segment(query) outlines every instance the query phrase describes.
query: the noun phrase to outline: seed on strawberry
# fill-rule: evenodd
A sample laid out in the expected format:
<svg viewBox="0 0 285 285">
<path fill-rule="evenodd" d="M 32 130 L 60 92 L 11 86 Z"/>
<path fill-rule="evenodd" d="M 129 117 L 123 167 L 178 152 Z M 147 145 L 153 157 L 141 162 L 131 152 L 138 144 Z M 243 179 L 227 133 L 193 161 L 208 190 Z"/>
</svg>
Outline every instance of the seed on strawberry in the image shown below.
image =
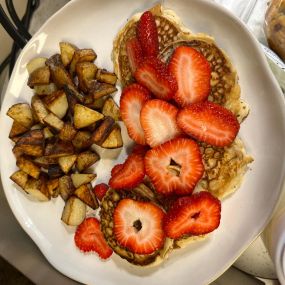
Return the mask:
<svg viewBox="0 0 285 285">
<path fill-rule="evenodd" d="M 142 182 L 145 175 L 144 162 L 143 156 L 141 155 L 135 154 L 131 154 L 126 160 L 123 165 L 123 167 L 114 173 L 109 181 L 109 184 L 111 188 L 116 189 L 130 189 L 137 186 L 138 184 Z"/>
<path fill-rule="evenodd" d="M 141 126 L 140 119 L 140 115 L 141 109 L 143 105 L 146 101 L 150 99 L 150 94 L 148 90 L 138 84 L 134 84 L 130 85 L 123 90 L 120 101 L 120 110 L 122 119 L 126 126 L 129 135 L 133 140 L 139 144 L 146 144 L 145 138 L 144 136 L 144 132 Z"/>
<path fill-rule="evenodd" d="M 136 37 L 129 39 L 126 43 L 126 50 L 129 62 L 130 67 L 133 75 L 140 64 L 143 60 L 143 54 L 142 49 L 140 43 Z"/>
<path fill-rule="evenodd" d="M 166 100 L 170 100 L 173 96 L 177 90 L 177 83 L 175 78 L 168 70 L 166 65 L 156 57 L 149 57 L 143 61 L 137 69 L 134 75 L 136 80 L 142 85 L 152 92 L 154 96 L 160 99 Z"/>
<path fill-rule="evenodd" d="M 221 205 L 220 201 L 208 192 L 204 191 L 189 196 L 182 197 L 177 200 L 172 206 L 169 211 L 166 215 L 164 221 L 164 229 L 166 236 L 175 239 L 177 239 L 185 235 L 200 235 L 209 233 L 216 229 L 220 225 L 221 211 Z"/>
<path fill-rule="evenodd" d="M 147 144 L 153 147 L 179 136 L 181 132 L 176 123 L 176 118 L 178 111 L 176 107 L 169 103 L 162 100 L 157 99 L 153 99 L 148 101 L 144 104 L 140 114 L 140 120 L 144 133 Z"/>
<path fill-rule="evenodd" d="M 202 176 L 204 171 L 202 159 L 199 147 L 193 140 L 185 138 L 176 138 L 152 149 L 147 152 L 145 156 L 145 170 L 157 192 L 167 195 L 177 194 L 180 195 L 187 195 L 192 193 L 195 186 Z"/>
<path fill-rule="evenodd" d="M 97 219 L 93 217 L 88 217 L 90 218 L 87 218 L 77 227 L 74 239 L 76 246 L 82 251 L 86 252 L 95 251 L 102 259 L 106 259 L 111 256 L 113 252 L 112 250 L 108 245 L 101 231 L 100 227 L 100 223 Z"/>
<path fill-rule="evenodd" d="M 173 74 L 177 81 L 178 89 L 174 96 L 174 100 L 182 107 L 186 106 L 190 104 L 206 100 L 211 90 L 210 82 L 211 78 L 211 68 L 209 63 L 205 57 L 199 52 L 193 48 L 185 46 L 181 46 L 176 48 L 170 60 L 169 67 L 169 71 Z"/>
<path fill-rule="evenodd" d="M 143 52 L 145 56 L 157 56 L 159 51 L 158 33 L 157 28 L 154 17 L 150 11 L 145 11 L 141 16 L 138 22 L 137 27 L 137 35 L 138 39 L 140 42 Z"/>
<path fill-rule="evenodd" d="M 102 201 L 102 200 L 109 188 L 107 184 L 103 183 L 101 183 L 94 186 L 93 191 L 96 197 L 101 201 Z"/>
<path fill-rule="evenodd" d="M 235 138 L 239 130 L 240 126 L 238 121 L 236 117 L 232 112 L 221 106 L 212 102 L 206 101 L 204 102 L 196 103 L 184 108 L 178 112 L 177 119 L 177 123 L 180 128 L 187 134 L 200 141 L 206 142 L 211 145 L 222 147 L 227 146 L 231 144 Z"/>
<path fill-rule="evenodd" d="M 136 201 L 128 198 L 120 201 L 114 211 L 113 218 L 114 216 L 114 234 L 118 243 L 122 246 L 128 248 L 131 252 L 139 254 L 150 254 L 162 248 L 165 239 L 162 224 L 164 216 L 165 215 L 161 208 L 149 202 L 144 202 Z"/>
</svg>

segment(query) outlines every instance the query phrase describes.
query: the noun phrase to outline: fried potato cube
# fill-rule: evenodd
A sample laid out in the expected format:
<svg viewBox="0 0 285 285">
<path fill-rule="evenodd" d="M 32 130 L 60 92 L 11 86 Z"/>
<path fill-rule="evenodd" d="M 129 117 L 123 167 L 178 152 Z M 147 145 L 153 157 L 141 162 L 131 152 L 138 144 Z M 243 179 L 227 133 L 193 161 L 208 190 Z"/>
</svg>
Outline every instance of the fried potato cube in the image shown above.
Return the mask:
<svg viewBox="0 0 285 285">
<path fill-rule="evenodd" d="M 98 57 L 93 49 L 79 49 L 74 52 L 74 54 L 72 60 L 70 64 L 70 74 L 73 76 L 74 73 L 76 68 L 76 65 L 81 62 L 92 62 Z"/>
<path fill-rule="evenodd" d="M 86 214 L 86 204 L 76 197 L 72 196 L 66 202 L 63 211 L 61 219 L 64 223 L 70 226 L 77 226 L 82 223 L 85 218 Z"/>
<path fill-rule="evenodd" d="M 65 123 L 63 128 L 61 130 L 59 134 L 59 138 L 63 141 L 72 141 L 76 135 L 77 133 L 77 131 L 71 123 L 67 122 L 68 123 Z"/>
<path fill-rule="evenodd" d="M 28 131 L 28 129 L 22 125 L 17 122 L 18 121 L 13 121 L 13 123 L 9 134 L 9 138 L 11 139 Z"/>
<path fill-rule="evenodd" d="M 49 127 L 45 127 L 44 129 L 43 127 L 44 138 L 47 139 L 48 139 L 54 136 L 53 132 L 51 131 Z"/>
<path fill-rule="evenodd" d="M 58 163 L 62 171 L 66 174 L 70 171 L 74 164 L 77 158 L 77 155 L 71 155 L 67 156 L 63 156 L 58 159 Z"/>
<path fill-rule="evenodd" d="M 47 173 L 50 179 L 53 179 L 58 178 L 64 175 L 64 174 L 59 165 L 55 164 L 53 165 L 49 165 L 47 171 Z"/>
<path fill-rule="evenodd" d="M 92 145 L 91 134 L 89 131 L 78 131 L 73 140 L 72 141 L 73 146 L 77 149 L 75 150 L 81 151 L 81 150 L 89 148 Z"/>
<path fill-rule="evenodd" d="M 104 104 L 102 108 L 102 113 L 104 116 L 108 116 L 112 117 L 115 121 L 119 121 L 120 119 L 120 110 L 118 106 L 113 99 L 114 98 L 109 97 L 104 103 Z"/>
<path fill-rule="evenodd" d="M 32 97 L 31 101 L 31 105 L 32 109 L 36 115 L 38 119 L 41 124 L 44 124 L 44 119 L 49 113 L 49 112 L 46 107 L 42 100 L 36 95 Z"/>
<path fill-rule="evenodd" d="M 50 77 L 51 75 L 50 70 L 48 66 L 43 66 L 45 67 L 41 67 L 33 71 L 29 76 L 27 85 L 31 88 L 32 88 L 36 85 L 46 85 L 50 83 Z"/>
<path fill-rule="evenodd" d="M 45 148 L 44 155 L 47 156 L 55 158 L 58 158 L 62 156 L 66 156 L 74 154 L 74 148 L 71 142 L 63 141 L 57 140 L 59 141 L 48 143 L 47 143 Z"/>
<path fill-rule="evenodd" d="M 36 179 L 38 179 L 40 174 L 40 168 L 34 163 L 30 160 L 22 156 L 17 159 L 16 164 L 20 169 L 29 175 Z"/>
<path fill-rule="evenodd" d="M 58 197 L 59 193 L 59 178 L 55 178 L 53 179 L 49 179 L 47 182 L 47 188 L 50 196 L 54 198 Z"/>
<path fill-rule="evenodd" d="M 74 127 L 78 129 L 86 127 L 97 121 L 101 120 L 104 116 L 100 113 L 85 106 L 80 104 L 76 104 L 74 108 Z"/>
<path fill-rule="evenodd" d="M 66 42 L 61 42 L 59 43 L 60 49 L 60 53 L 62 62 L 65 67 L 69 65 L 71 62 L 75 52 L 78 48 L 74 45 L 70 43 Z"/>
<path fill-rule="evenodd" d="M 103 107 L 106 100 L 106 97 L 108 96 L 101 97 L 97 99 L 93 99 L 93 94 L 91 97 L 89 93 L 86 97 L 87 99 L 87 97 L 91 98 L 91 99 L 88 104 L 86 103 L 85 105 L 90 108 L 93 109 L 101 110 Z"/>
<path fill-rule="evenodd" d="M 56 91 L 57 89 L 56 85 L 53 83 L 48 83 L 50 84 L 35 85 L 33 89 L 35 93 L 36 94 L 40 96 L 48 95 Z"/>
<path fill-rule="evenodd" d="M 29 74 L 29 75 L 33 73 L 34 71 L 38 69 L 46 66 L 46 62 L 47 58 L 43 57 L 36 57 L 29 61 L 26 67 Z"/>
<path fill-rule="evenodd" d="M 99 155 L 97 153 L 90 151 L 86 151 L 81 153 L 80 153 L 77 158 L 76 164 L 76 168 L 77 168 L 79 172 L 81 172 L 86 169 L 93 165 L 96 162 L 100 159 Z"/>
<path fill-rule="evenodd" d="M 34 122 L 32 111 L 30 107 L 27 103 L 19 103 L 11 106 L 7 112 L 7 115 L 13 119 L 15 121 L 20 124 L 29 129 L 33 126 Z"/>
<path fill-rule="evenodd" d="M 34 163 L 39 166 L 45 168 L 49 168 L 50 165 L 53 165 L 58 164 L 58 159 L 57 157 L 41 156 L 42 157 L 38 157 L 33 160 Z"/>
<path fill-rule="evenodd" d="M 28 194 L 30 195 L 37 200 L 42 202 L 49 201 L 50 199 L 50 195 L 47 188 L 47 179 L 45 175 L 43 174 L 41 174 L 39 178 L 40 179 L 29 178 L 25 186 L 24 191 Z"/>
<path fill-rule="evenodd" d="M 99 206 L 98 202 L 96 198 L 96 197 L 92 191 L 92 187 L 91 184 L 84 184 L 82 185 L 74 191 L 74 195 L 77 197 L 87 205 L 93 209 L 97 209 Z"/>
<path fill-rule="evenodd" d="M 91 174 L 77 173 L 73 173 L 75 174 L 71 174 L 71 177 L 74 187 L 77 188 L 84 184 L 88 184 L 89 183 L 96 178 L 97 175 L 95 174 Z"/>
<path fill-rule="evenodd" d="M 83 91 L 83 92 L 87 92 L 88 90 L 88 81 L 95 79 L 95 76 L 97 71 L 97 67 L 94 63 L 90 62 L 80 62 L 76 64 L 76 72 L 78 79 L 78 83 L 79 89 Z"/>
<path fill-rule="evenodd" d="M 72 182 L 71 177 L 67 175 L 65 175 L 59 178 L 59 192 L 61 196 L 64 201 L 67 201 L 68 199 L 73 193 L 75 189 Z"/>
<path fill-rule="evenodd" d="M 115 124 L 115 122 L 113 118 L 108 116 L 109 117 L 105 117 L 103 121 L 97 129 L 93 132 L 92 136 L 92 140 L 95 144 L 100 145 L 105 141 L 110 134 Z"/>
<path fill-rule="evenodd" d="M 59 118 L 62 119 L 65 115 L 68 109 L 68 104 L 67 97 L 64 91 L 62 90 L 58 90 L 51 94 L 46 96 L 44 99 L 44 102 L 49 111 L 50 111 L 54 114 Z"/>
<path fill-rule="evenodd" d="M 118 90 L 117 89 L 115 86 L 107 83 L 102 83 L 94 81 L 90 81 L 89 86 L 89 91 L 88 96 L 93 97 L 93 100 L 95 100 L 105 96 L 110 95 Z"/>
<path fill-rule="evenodd" d="M 72 108 L 73 110 L 73 105 L 75 105 L 77 102 L 78 101 L 82 103 L 84 102 L 85 98 L 85 96 L 78 91 L 74 86 L 66 84 L 63 88 L 67 96 L 68 103 L 69 103 L 69 108 Z M 71 103 L 73 103 L 74 104 L 70 104 Z M 74 103 L 72 102 L 76 102 Z"/>
<path fill-rule="evenodd" d="M 10 176 L 10 179 L 23 189 L 24 189 L 26 184 L 28 180 L 28 174 L 21 170 L 19 170 L 15 172 Z"/>
<path fill-rule="evenodd" d="M 104 69 L 100 69 L 100 71 L 99 69 L 96 75 L 96 79 L 101 82 L 107 83 L 113 85 L 115 85 L 117 81 L 117 77 L 115 73 L 109 72 L 108 71 Z"/>
<path fill-rule="evenodd" d="M 45 124 L 54 129 L 57 131 L 60 131 L 64 126 L 64 122 L 57 117 L 57 116 L 52 113 L 49 113 L 43 120 Z"/>
<path fill-rule="evenodd" d="M 121 129 L 120 129 L 119 125 L 116 125 L 110 134 L 107 138 L 102 144 L 101 147 L 104 148 L 110 149 L 119 148 L 123 146 L 123 142 L 121 133 Z"/>
<path fill-rule="evenodd" d="M 23 156 L 23 150 L 19 147 L 18 147 L 15 145 L 12 150 L 13 153 L 16 159 L 16 160 L 22 156 Z"/>
</svg>

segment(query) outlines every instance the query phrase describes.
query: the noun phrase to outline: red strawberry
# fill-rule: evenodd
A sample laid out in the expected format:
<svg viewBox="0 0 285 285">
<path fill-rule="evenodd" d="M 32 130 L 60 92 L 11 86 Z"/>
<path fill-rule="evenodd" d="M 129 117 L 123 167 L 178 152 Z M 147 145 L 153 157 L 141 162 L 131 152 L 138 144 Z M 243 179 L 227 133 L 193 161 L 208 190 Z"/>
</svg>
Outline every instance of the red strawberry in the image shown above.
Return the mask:
<svg viewBox="0 0 285 285">
<path fill-rule="evenodd" d="M 125 164 L 118 164 L 114 166 L 111 171 L 111 176 L 117 175 L 115 174 L 117 173 L 123 169 L 124 165 Z"/>
<path fill-rule="evenodd" d="M 145 103 L 141 111 L 140 118 L 141 125 L 144 131 L 146 142 L 152 147 L 156 146 L 174 138 L 178 136 L 181 132 L 176 123 L 176 118 L 178 111 L 176 107 L 162 100 L 157 99 L 153 99 Z"/>
<path fill-rule="evenodd" d="M 134 74 L 140 63 L 142 62 L 143 58 L 143 54 L 141 46 L 137 38 L 135 37 L 133 38 L 132 38 L 126 42 L 126 50 L 130 66 L 132 73 Z"/>
<path fill-rule="evenodd" d="M 165 215 L 161 208 L 149 202 L 141 202 L 130 199 L 123 199 L 118 204 L 114 211 L 113 218 L 114 216 L 114 234 L 118 243 L 122 246 L 127 248 L 134 253 L 141 254 L 150 254 L 162 248 L 165 239 L 162 227 L 163 219 Z"/>
<path fill-rule="evenodd" d="M 85 252 L 93 251 L 97 252 L 99 256 L 103 259 L 106 259 L 111 256 L 113 251 L 112 250 L 108 245 L 100 229 L 100 223 L 97 219 L 93 217 L 89 217 L 84 220 L 77 228 L 74 238 L 76 246 L 81 250 Z"/>
<path fill-rule="evenodd" d="M 143 52 L 145 56 L 157 56 L 159 51 L 158 33 L 157 28 L 154 17 L 153 16 L 150 11 L 145 11 L 142 15 L 139 20 L 137 26 L 137 36 L 141 44 Z"/>
<path fill-rule="evenodd" d="M 133 153 L 138 154 L 144 156 L 145 154 L 149 149 L 149 147 L 145 145 L 141 145 L 137 144 L 133 147 L 132 152 Z"/>
<path fill-rule="evenodd" d="M 177 90 L 177 84 L 176 80 L 172 74 L 168 70 L 166 65 L 161 61 L 157 58 L 153 57 L 149 57 L 142 62 L 139 67 L 136 71 L 134 75 L 136 80 L 142 85 L 151 91 L 157 98 L 165 100 L 170 100 L 173 96 Z"/>
<path fill-rule="evenodd" d="M 178 239 L 184 235 L 199 235 L 206 234 L 213 231 L 218 227 L 220 223 L 221 213 L 221 205 L 220 201 L 208 192 L 203 191 L 192 195 L 180 198 L 175 202 L 165 217 L 164 222 L 164 230 L 167 236 L 174 239 Z"/>
<path fill-rule="evenodd" d="M 111 188 L 118 189 L 130 189 L 137 186 L 140 182 L 142 182 L 145 175 L 144 162 L 143 156 L 141 155 L 135 154 L 131 154 L 125 161 L 121 170 L 116 171 L 109 181 L 109 184 Z"/>
<path fill-rule="evenodd" d="M 184 195 L 191 194 L 195 186 L 202 176 L 204 171 L 203 164 L 199 147 L 193 140 L 186 138 L 176 138 L 152 149 L 147 152 L 145 156 L 145 168 L 146 172 L 158 193 L 170 195 L 173 194 Z"/>
<path fill-rule="evenodd" d="M 93 189 L 93 191 L 97 198 L 101 201 L 102 201 L 102 200 L 109 188 L 107 184 L 103 183 L 99 184 L 97 184 Z"/>
<path fill-rule="evenodd" d="M 207 102 L 202 102 L 193 104 L 179 111 L 177 118 L 177 123 L 180 128 L 187 134 L 199 140 L 215 146 L 221 146 L 219 147 L 227 146 L 231 144 L 235 138 L 239 130 L 240 126 L 235 115 L 230 111 L 219 105 L 211 102 L 205 101 Z"/>
<path fill-rule="evenodd" d="M 120 103 L 120 110 L 122 119 L 126 126 L 129 135 L 133 140 L 139 144 L 146 144 L 143 130 L 141 126 L 140 119 L 140 112 L 143 105 L 150 98 L 150 94 L 148 90 L 138 84 L 132 84 L 125 88 L 121 96 Z"/>
<path fill-rule="evenodd" d="M 211 90 L 210 82 L 211 78 L 211 68 L 209 63 L 205 57 L 199 52 L 193 48 L 185 46 L 181 46 L 176 48 L 171 58 L 169 65 L 169 71 L 175 76 L 178 85 L 178 89 L 174 96 L 175 101 L 182 107 L 186 106 L 190 104 L 206 100 Z"/>
</svg>

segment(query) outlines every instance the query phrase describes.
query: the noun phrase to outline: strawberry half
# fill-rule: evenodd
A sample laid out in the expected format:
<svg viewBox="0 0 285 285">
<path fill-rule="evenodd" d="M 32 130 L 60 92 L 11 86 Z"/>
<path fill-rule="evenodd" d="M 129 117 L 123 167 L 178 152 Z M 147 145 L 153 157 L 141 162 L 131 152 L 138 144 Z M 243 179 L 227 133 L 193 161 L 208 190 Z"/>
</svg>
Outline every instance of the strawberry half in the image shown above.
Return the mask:
<svg viewBox="0 0 285 285">
<path fill-rule="evenodd" d="M 113 175 L 109 181 L 109 184 L 111 188 L 116 189 L 130 189 L 137 186 L 140 182 L 142 182 L 145 175 L 144 162 L 143 156 L 141 155 L 135 154 L 131 154 L 126 160 L 124 163 L 122 168 L 117 170 L 114 174 L 113 170 Z"/>
<path fill-rule="evenodd" d="M 140 43 L 136 37 L 135 37 L 133 38 L 132 38 L 126 42 L 126 50 L 129 62 L 130 67 L 133 75 L 140 64 L 143 60 L 143 54 L 142 49 Z"/>
<path fill-rule="evenodd" d="M 143 105 L 146 101 L 150 99 L 150 94 L 148 90 L 138 84 L 131 84 L 123 90 L 120 101 L 120 111 L 122 119 L 126 126 L 129 135 L 136 143 L 141 144 L 146 144 L 145 138 L 144 136 L 144 132 L 141 126 L 140 119 L 140 115 L 141 109 Z"/>
<path fill-rule="evenodd" d="M 145 156 L 145 168 L 146 172 L 158 193 L 169 195 L 173 194 L 184 195 L 191 194 L 195 186 L 202 176 L 204 171 L 202 159 L 199 147 L 193 140 L 185 138 L 177 138 L 156 147 L 148 151 Z"/>
<path fill-rule="evenodd" d="M 166 65 L 161 61 L 157 58 L 153 57 L 149 57 L 142 62 L 139 67 L 136 71 L 134 75 L 136 80 L 142 85 L 152 92 L 157 98 L 165 100 L 170 100 L 173 96 L 177 90 L 177 84 L 176 80 L 172 74 L 168 70 Z"/>
<path fill-rule="evenodd" d="M 141 145 L 137 144 L 133 147 L 132 152 L 133 153 L 138 154 L 144 156 L 145 154 L 149 149 L 149 147 L 145 145 Z"/>
<path fill-rule="evenodd" d="M 142 47 L 143 52 L 145 56 L 157 56 L 159 51 L 158 33 L 157 28 L 154 17 L 150 11 L 145 11 L 141 16 L 139 22 L 138 20 L 137 29 L 137 34 L 138 40 L 139 40 Z"/>
<path fill-rule="evenodd" d="M 205 57 L 199 52 L 193 48 L 185 46 L 181 46 L 176 48 L 170 60 L 169 67 L 169 71 L 175 76 L 178 85 L 178 89 L 174 96 L 174 100 L 182 107 L 186 106 L 190 104 L 206 100 L 211 90 L 210 79 L 211 81 L 211 68 L 209 63 Z"/>
<path fill-rule="evenodd" d="M 84 220 L 77 228 L 74 238 L 76 246 L 82 251 L 86 252 L 95 251 L 102 259 L 106 259 L 111 256 L 113 252 L 112 250 L 108 245 L 101 231 L 100 227 L 100 223 L 97 219 L 93 217 L 89 217 Z"/>
<path fill-rule="evenodd" d="M 220 201 L 208 192 L 202 191 L 191 196 L 183 197 L 178 199 L 173 205 L 169 211 L 166 215 L 164 221 L 164 229 L 166 236 L 175 239 L 177 239 L 185 235 L 200 235 L 209 233 L 216 229 L 220 225 L 221 211 L 221 205 Z"/>
<path fill-rule="evenodd" d="M 176 120 L 178 109 L 174 106 L 162 100 L 157 99 L 153 99 L 146 102 L 143 107 L 141 111 L 140 118 L 141 126 L 142 126 L 147 144 L 153 147 L 163 143 L 176 137 L 181 134 L 181 132 L 177 125 Z"/>
<path fill-rule="evenodd" d="M 97 184 L 93 189 L 93 191 L 96 197 L 101 201 L 102 201 L 102 200 L 109 188 L 107 184 L 103 183 L 99 184 Z"/>
<path fill-rule="evenodd" d="M 232 112 L 221 106 L 212 102 L 205 101 L 207 102 L 202 102 L 193 104 L 179 111 L 177 118 L 177 123 L 180 128 L 187 134 L 199 140 L 215 146 L 223 147 L 231 144 L 235 138 L 239 130 L 240 126 L 238 121 L 236 117 Z"/>
<path fill-rule="evenodd" d="M 117 175 L 115 174 L 117 173 L 123 169 L 124 165 L 125 164 L 118 164 L 114 166 L 111 171 L 111 176 Z"/>
<path fill-rule="evenodd" d="M 131 252 L 139 254 L 150 254 L 163 247 L 165 236 L 162 227 L 163 219 L 165 215 L 161 208 L 149 202 L 141 202 L 130 199 L 123 199 L 118 204 L 114 211 L 113 218 L 114 216 L 114 234 L 118 243 L 122 246 L 128 248 Z"/>
</svg>

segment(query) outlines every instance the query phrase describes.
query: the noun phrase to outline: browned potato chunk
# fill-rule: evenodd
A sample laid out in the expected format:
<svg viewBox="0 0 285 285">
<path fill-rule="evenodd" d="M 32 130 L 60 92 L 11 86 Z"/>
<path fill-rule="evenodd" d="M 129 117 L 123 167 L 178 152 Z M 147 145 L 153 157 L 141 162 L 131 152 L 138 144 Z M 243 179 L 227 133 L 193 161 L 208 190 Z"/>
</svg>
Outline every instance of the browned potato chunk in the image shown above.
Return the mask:
<svg viewBox="0 0 285 285">
<path fill-rule="evenodd" d="M 17 122 L 18 123 L 29 129 L 33 126 L 34 123 L 32 111 L 29 105 L 25 103 L 19 103 L 11 106 L 7 112 L 7 115 Z"/>
<path fill-rule="evenodd" d="M 64 175 L 64 174 L 61 169 L 59 165 L 55 164 L 57 165 L 49 165 L 47 171 L 47 173 L 50 179 L 58 178 Z"/>
<path fill-rule="evenodd" d="M 29 61 L 26 67 L 29 74 L 29 75 L 35 71 L 35 70 L 46 66 L 45 64 L 47 59 L 48 58 L 43 57 L 36 57 L 38 58 L 33 58 L 33 59 Z"/>
<path fill-rule="evenodd" d="M 47 143 L 45 149 L 44 155 L 47 156 L 49 156 L 51 158 L 57 158 L 62 156 L 66 156 L 74 154 L 74 148 L 71 142 L 64 141 L 60 141 L 60 140 L 54 143 Z"/>
<path fill-rule="evenodd" d="M 97 175 L 95 174 L 91 174 L 77 173 L 73 173 L 75 174 L 71 174 L 71 178 L 74 186 L 76 188 L 80 187 L 81 185 L 90 183 L 93 179 L 95 179 Z"/>
<path fill-rule="evenodd" d="M 59 118 L 62 119 L 65 115 L 68 109 L 68 103 L 66 95 L 64 91 L 62 90 L 58 90 L 51 94 L 46 96 L 44 100 L 44 102 L 47 108 L 54 114 Z"/>
<path fill-rule="evenodd" d="M 100 113 L 85 106 L 80 104 L 76 104 L 74 108 L 74 125 L 77 129 L 86 127 L 97 121 L 101 120 L 104 116 Z"/>
<path fill-rule="evenodd" d="M 36 95 L 32 97 L 31 104 L 32 109 L 36 115 L 38 119 L 41 124 L 44 124 L 44 119 L 49 113 L 49 112 L 44 104 L 40 98 Z"/>
<path fill-rule="evenodd" d="M 64 141 L 72 141 L 76 135 L 77 134 L 77 130 L 75 129 L 71 123 L 65 123 L 63 128 L 61 130 L 59 134 L 59 138 Z"/>
<path fill-rule="evenodd" d="M 42 157 L 38 157 L 33 160 L 33 161 L 35 164 L 44 168 L 49 168 L 50 165 L 58 164 L 58 159 L 57 157 L 41 156 Z"/>
<path fill-rule="evenodd" d="M 66 201 L 63 211 L 61 219 L 64 223 L 70 226 L 77 226 L 82 223 L 85 218 L 86 214 L 86 204 L 84 203 L 79 199 L 73 196 Z"/>
<path fill-rule="evenodd" d="M 105 116 L 109 116 L 113 118 L 115 121 L 119 121 L 120 119 L 120 110 L 118 106 L 113 99 L 114 98 L 109 97 L 104 103 L 102 110 L 102 114 Z"/>
<path fill-rule="evenodd" d="M 36 179 L 38 179 L 40 174 L 40 168 L 30 160 L 21 156 L 17 159 L 16 164 L 20 169 L 29 175 Z"/>
<path fill-rule="evenodd" d="M 75 51 L 74 55 L 70 64 L 70 74 L 73 76 L 77 64 L 81 62 L 92 62 L 98 57 L 93 49 L 79 49 Z"/>
<path fill-rule="evenodd" d="M 76 160 L 77 159 L 77 155 L 68 155 L 70 156 L 65 156 L 61 157 L 58 159 L 58 163 L 64 173 L 66 174 L 70 171 Z"/>
<path fill-rule="evenodd" d="M 93 96 L 94 95 L 90 96 L 90 93 L 89 95 L 85 96 L 90 98 L 92 99 L 88 104 L 86 103 L 85 105 L 90 108 L 93 109 L 101 110 L 104 105 L 105 99 L 106 101 L 106 96 L 98 98 L 98 99 L 93 100 Z"/>
<path fill-rule="evenodd" d="M 88 90 L 88 83 L 89 81 L 94 79 L 97 71 L 97 67 L 94 63 L 90 62 L 78 62 L 76 66 L 76 72 L 78 79 L 78 83 L 79 89 L 83 91 L 83 92 L 87 92 Z"/>
<path fill-rule="evenodd" d="M 65 92 L 67 95 L 67 99 L 69 104 L 69 108 L 72 108 L 72 110 L 74 106 L 77 102 L 78 101 L 82 103 L 84 102 L 85 98 L 85 96 L 79 92 L 78 91 L 74 86 L 70 85 L 65 85 L 63 88 Z M 73 114 L 73 111 L 72 112 Z"/>
<path fill-rule="evenodd" d="M 49 179 L 47 182 L 47 188 L 50 196 L 54 198 L 56 198 L 59 194 L 59 178 L 54 178 L 56 179 Z"/>
<path fill-rule="evenodd" d="M 45 140 L 46 139 L 48 139 L 54 136 L 54 135 L 50 129 L 48 128 L 50 127 L 45 127 L 43 130 Z"/>
<path fill-rule="evenodd" d="M 72 141 L 73 146 L 79 151 L 90 147 L 92 145 L 91 134 L 90 132 L 86 131 L 78 131 L 73 140 Z"/>
<path fill-rule="evenodd" d="M 66 175 L 59 178 L 59 192 L 61 196 L 64 201 L 68 200 L 68 199 L 73 193 L 75 189 L 74 187 L 71 179 L 70 176 L 69 176 Z"/>
<path fill-rule="evenodd" d="M 93 209 L 97 209 L 99 206 L 98 202 L 93 192 L 92 191 L 92 186 L 89 184 L 84 184 L 82 185 L 74 191 L 74 195 L 84 202 L 87 205 Z"/>
<path fill-rule="evenodd" d="M 50 195 L 47 188 L 47 179 L 45 175 L 43 174 L 42 173 L 39 179 L 29 178 L 26 184 L 24 189 L 26 193 L 27 193 L 37 200 L 42 202 L 50 200 Z"/>
<path fill-rule="evenodd" d="M 118 148 L 122 147 L 123 146 L 123 142 L 121 134 L 121 130 L 119 126 L 117 125 L 116 125 L 110 134 L 107 138 L 102 144 L 101 147 L 109 149 Z"/>
<path fill-rule="evenodd" d="M 22 135 L 24 136 L 20 137 L 16 144 L 16 146 L 20 148 L 23 152 L 24 154 L 32 156 L 42 156 L 44 151 L 44 135 L 42 130 L 32 130 Z"/>
<path fill-rule="evenodd" d="M 16 160 L 22 156 L 23 156 L 23 152 L 21 148 L 16 146 L 17 145 L 15 145 L 12 150 L 13 153 L 16 159 Z"/>
<path fill-rule="evenodd" d="M 57 116 L 52 113 L 49 113 L 43 120 L 45 124 L 46 124 L 50 127 L 56 130 L 56 131 L 60 131 L 64 126 L 64 122 L 57 117 Z"/>
<path fill-rule="evenodd" d="M 40 96 L 48 95 L 52 93 L 57 90 L 57 88 L 55 84 L 53 83 L 48 83 L 50 84 L 39 85 L 35 85 L 33 89 L 35 93 L 36 94 Z"/>
<path fill-rule="evenodd" d="M 92 135 L 92 140 L 95 144 L 100 145 L 105 141 L 110 134 L 114 126 L 115 122 L 113 118 L 111 117 L 105 117 L 103 121 L 97 129 L 96 129 Z"/>
<path fill-rule="evenodd" d="M 93 165 L 96 162 L 100 159 L 99 155 L 97 153 L 90 151 L 86 151 L 81 153 L 80 153 L 77 158 L 76 164 L 76 168 L 77 168 L 79 172 L 81 172 L 86 169 Z"/>
<path fill-rule="evenodd" d="M 95 81 L 91 81 L 91 82 L 89 85 L 89 92 L 88 96 L 93 97 L 93 100 L 95 100 L 105 96 L 110 95 L 118 90 L 117 89 L 115 86 L 114 86 L 110 84 L 97 82 Z"/>
<path fill-rule="evenodd" d="M 13 138 L 24 133 L 28 131 L 28 129 L 22 125 L 17 122 L 18 121 L 13 121 L 13 123 L 9 134 L 9 138 Z"/>
<path fill-rule="evenodd" d="M 74 53 L 78 48 L 74 45 L 70 43 L 66 42 L 61 42 L 59 43 L 60 49 L 61 59 L 63 64 L 65 67 L 69 65 L 71 62 L 74 55 Z"/>
<path fill-rule="evenodd" d="M 115 73 L 108 72 L 108 71 L 104 69 L 100 69 L 100 71 L 99 69 L 96 75 L 96 79 L 101 82 L 107 83 L 113 85 L 115 85 L 117 81 L 117 77 Z"/>
<path fill-rule="evenodd" d="M 19 170 L 15 172 L 10 176 L 10 179 L 23 189 L 24 189 L 26 184 L 28 180 L 28 174 L 21 170 Z"/>
<path fill-rule="evenodd" d="M 50 83 L 50 70 L 48 66 L 44 66 L 33 71 L 29 76 L 27 85 L 31 88 L 32 88 L 36 85 L 45 85 Z"/>
</svg>

